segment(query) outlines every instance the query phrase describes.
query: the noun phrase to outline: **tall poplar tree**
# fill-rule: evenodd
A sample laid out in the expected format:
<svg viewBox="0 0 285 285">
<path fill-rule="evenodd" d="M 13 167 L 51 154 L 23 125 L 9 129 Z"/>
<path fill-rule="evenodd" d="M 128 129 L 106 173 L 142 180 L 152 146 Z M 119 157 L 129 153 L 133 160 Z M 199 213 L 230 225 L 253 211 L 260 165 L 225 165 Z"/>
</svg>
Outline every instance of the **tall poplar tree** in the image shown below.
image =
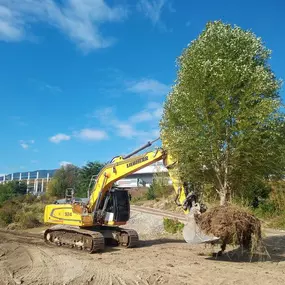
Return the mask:
<svg viewBox="0 0 285 285">
<path fill-rule="evenodd" d="M 161 136 L 165 146 L 170 150 L 179 163 L 180 172 L 184 180 L 201 183 L 211 183 L 219 194 L 221 206 L 227 203 L 233 193 L 239 194 L 247 189 L 253 183 L 281 175 L 284 171 L 284 115 L 281 111 L 281 102 L 279 91 L 281 82 L 277 80 L 268 63 L 270 52 L 264 45 L 261 39 L 257 37 L 250 31 L 243 30 L 239 27 L 216 21 L 207 24 L 205 29 L 198 38 L 190 43 L 178 59 L 178 72 L 176 82 L 167 98 L 161 123 Z"/>
</svg>

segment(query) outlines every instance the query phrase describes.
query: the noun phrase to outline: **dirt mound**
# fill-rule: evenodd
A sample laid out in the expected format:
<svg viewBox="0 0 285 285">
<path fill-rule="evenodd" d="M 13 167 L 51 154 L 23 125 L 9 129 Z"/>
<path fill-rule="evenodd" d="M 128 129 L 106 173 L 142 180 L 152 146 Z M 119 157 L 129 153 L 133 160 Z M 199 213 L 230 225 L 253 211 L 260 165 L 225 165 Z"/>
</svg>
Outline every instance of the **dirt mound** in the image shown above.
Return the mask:
<svg viewBox="0 0 285 285">
<path fill-rule="evenodd" d="M 197 218 L 197 222 L 202 230 L 207 234 L 212 234 L 220 238 L 223 244 L 221 249 L 224 250 L 227 244 L 239 245 L 246 249 L 255 250 L 257 246 L 261 243 L 262 239 L 261 234 L 261 224 L 259 220 L 255 217 L 249 213 L 241 209 L 231 205 L 232 206 L 221 206 L 215 207 L 209 210 L 198 217 Z"/>
</svg>

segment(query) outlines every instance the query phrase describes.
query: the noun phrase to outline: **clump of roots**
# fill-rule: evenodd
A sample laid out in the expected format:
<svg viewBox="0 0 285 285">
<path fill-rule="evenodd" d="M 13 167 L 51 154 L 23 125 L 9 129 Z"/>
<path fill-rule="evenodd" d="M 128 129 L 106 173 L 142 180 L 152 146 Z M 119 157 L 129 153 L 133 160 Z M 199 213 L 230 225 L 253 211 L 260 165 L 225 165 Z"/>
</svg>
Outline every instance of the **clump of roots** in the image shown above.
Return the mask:
<svg viewBox="0 0 285 285">
<path fill-rule="evenodd" d="M 261 251 L 266 251 L 262 241 L 261 224 L 259 220 L 255 217 L 249 213 L 235 206 L 229 205 L 227 206 L 219 206 L 215 207 L 196 217 L 196 221 L 200 227 L 203 232 L 219 237 L 222 242 L 221 251 L 218 253 L 221 254 L 225 250 L 227 244 L 239 246 L 243 249 L 248 250 L 251 254 L 251 256 Z"/>
</svg>

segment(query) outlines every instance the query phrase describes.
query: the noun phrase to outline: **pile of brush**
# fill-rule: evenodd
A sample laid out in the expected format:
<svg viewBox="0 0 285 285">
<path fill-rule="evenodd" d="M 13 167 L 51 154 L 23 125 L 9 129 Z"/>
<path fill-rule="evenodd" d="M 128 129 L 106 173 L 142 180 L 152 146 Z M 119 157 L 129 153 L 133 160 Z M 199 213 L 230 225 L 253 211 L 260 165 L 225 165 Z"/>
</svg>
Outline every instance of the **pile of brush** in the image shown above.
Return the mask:
<svg viewBox="0 0 285 285">
<path fill-rule="evenodd" d="M 204 233 L 213 235 L 220 238 L 222 242 L 221 253 L 225 250 L 227 244 L 236 245 L 240 246 L 245 249 L 250 250 L 251 253 L 258 250 L 262 244 L 261 225 L 260 221 L 255 217 L 249 213 L 237 207 L 232 205 L 227 206 L 219 206 L 215 207 L 196 217 L 196 221 L 199 226 Z"/>
</svg>

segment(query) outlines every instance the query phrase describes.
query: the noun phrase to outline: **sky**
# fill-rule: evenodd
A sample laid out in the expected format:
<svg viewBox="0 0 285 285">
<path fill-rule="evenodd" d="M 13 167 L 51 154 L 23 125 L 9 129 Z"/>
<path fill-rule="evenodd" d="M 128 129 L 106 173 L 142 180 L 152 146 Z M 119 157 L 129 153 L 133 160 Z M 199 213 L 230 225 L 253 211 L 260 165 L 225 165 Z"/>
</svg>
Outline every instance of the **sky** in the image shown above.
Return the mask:
<svg viewBox="0 0 285 285">
<path fill-rule="evenodd" d="M 264 41 L 266 47 L 272 50 L 270 65 L 278 78 L 285 78 L 285 16 L 285 4 L 284 0 L 258 1 L 242 1 L 136 0 L 0 0 L 0 121 L 1 125 L 0 154 L 0 174 L 20 171 L 24 172 L 39 169 L 53 169 L 70 162 L 80 167 L 89 161 L 108 161 L 117 155 L 126 154 L 150 140 L 159 137 L 159 124 L 165 99 L 175 81 L 177 71 L 176 60 L 186 46 L 201 33 L 208 21 L 221 20 L 227 23 L 251 30 Z M 285 96 L 282 88 L 281 97 Z"/>
</svg>

